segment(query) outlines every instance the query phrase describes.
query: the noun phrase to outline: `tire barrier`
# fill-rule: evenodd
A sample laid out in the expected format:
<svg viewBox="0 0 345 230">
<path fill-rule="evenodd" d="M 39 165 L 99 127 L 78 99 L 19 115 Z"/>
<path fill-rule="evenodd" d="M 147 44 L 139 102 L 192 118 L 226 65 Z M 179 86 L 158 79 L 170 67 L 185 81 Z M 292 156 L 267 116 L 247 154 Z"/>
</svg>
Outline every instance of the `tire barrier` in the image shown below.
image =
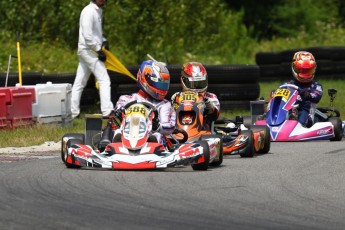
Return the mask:
<svg viewBox="0 0 345 230">
<path fill-rule="evenodd" d="M 61 74 L 43 74 L 41 79 L 41 83 L 45 84 L 43 83 L 51 82 L 54 84 L 64 83 L 68 83 L 73 85 L 76 75 L 76 73 L 63 73 Z M 94 88 L 95 86 L 95 79 L 94 75 L 91 74 L 91 75 L 87 83 L 86 88 Z"/>
<path fill-rule="evenodd" d="M 252 65 L 243 64 L 241 65 L 205 65 L 209 78 L 209 84 L 215 84 L 230 83 L 234 84 L 241 83 L 255 83 L 259 81 L 260 75 L 260 70 L 258 65 Z M 111 79 L 112 84 L 132 84 L 134 81 L 128 77 L 122 74 L 111 71 L 109 71 L 109 75 Z M 180 83 L 181 72 L 182 64 L 175 64 L 173 65 L 167 65 L 170 75 L 171 79 L 171 83 Z M 128 66 L 127 69 L 136 77 L 138 70 L 140 66 L 138 65 L 136 66 Z"/>
<path fill-rule="evenodd" d="M 277 80 L 282 81 L 287 80 L 292 78 L 291 68 L 291 64 L 292 58 L 295 52 L 303 50 L 310 52 L 314 55 L 317 63 L 316 76 L 317 79 L 328 78 L 333 78 L 338 79 L 345 78 L 345 47 L 339 46 L 333 46 L 329 47 L 311 47 L 307 48 L 293 49 L 285 50 L 277 52 L 260 52 L 255 55 L 256 63 L 260 69 L 260 80 L 265 81 Z"/>
<path fill-rule="evenodd" d="M 252 83 L 248 84 L 209 84 L 208 91 L 213 93 L 217 95 L 218 99 L 221 101 L 228 101 L 235 100 L 233 101 L 242 100 L 246 100 L 248 101 L 257 99 L 260 95 L 260 88 L 259 83 Z M 126 94 L 130 94 L 138 91 L 139 89 L 136 83 L 132 84 L 128 84 L 112 85 L 112 100 L 115 101 L 122 95 Z M 170 100 L 171 96 L 176 92 L 182 91 L 181 83 L 171 83 L 169 89 L 168 93 L 166 98 Z"/>
<path fill-rule="evenodd" d="M 249 101 L 256 100 L 260 94 L 259 78 L 260 80 L 260 69 L 258 65 L 237 65 L 205 65 L 209 78 L 209 84 L 208 91 L 216 94 L 221 103 L 222 108 L 231 109 L 239 108 L 241 109 L 249 109 Z M 111 80 L 111 87 L 112 101 L 115 103 L 122 94 L 130 94 L 138 91 L 137 83 L 127 76 L 115 72 L 109 71 L 109 75 Z M 44 84 L 51 81 L 54 84 L 65 83 L 74 84 L 75 73 L 48 74 L 34 73 L 23 73 L 23 85 L 27 85 Z M 98 91 L 95 87 L 95 78 L 92 74 L 82 94 L 81 103 L 83 107 L 99 103 L 99 96 Z M 171 76 L 171 82 L 169 91 L 166 98 L 169 99 L 174 93 L 182 90 L 180 79 L 182 64 L 167 65 Z M 14 73 L 9 73 L 9 86 L 14 86 L 18 81 L 18 74 Z M 140 66 L 128 66 L 126 67 L 135 77 Z M 0 74 L 0 84 L 5 84 L 5 78 L 6 74 Z"/>
<path fill-rule="evenodd" d="M 40 72 L 23 72 L 22 75 L 22 84 L 25 85 L 34 85 L 38 83 L 40 83 L 42 75 Z M 7 84 L 8 88 L 10 86 L 15 86 L 18 82 L 19 84 L 19 77 L 18 73 L 16 73 L 10 72 L 8 75 Z M 0 73 L 0 87 L 4 87 L 6 83 L 6 81 L 7 73 Z"/>
</svg>

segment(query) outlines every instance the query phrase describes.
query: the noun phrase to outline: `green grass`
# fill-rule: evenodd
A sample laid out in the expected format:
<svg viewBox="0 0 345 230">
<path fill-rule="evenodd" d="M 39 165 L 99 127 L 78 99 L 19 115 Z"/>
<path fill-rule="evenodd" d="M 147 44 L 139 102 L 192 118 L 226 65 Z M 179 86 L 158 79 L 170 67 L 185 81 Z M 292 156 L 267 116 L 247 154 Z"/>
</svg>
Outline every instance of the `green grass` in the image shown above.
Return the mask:
<svg viewBox="0 0 345 230">
<path fill-rule="evenodd" d="M 66 133 L 76 132 L 80 133 L 80 132 L 84 133 L 84 121 L 81 119 L 74 119 L 70 127 L 62 127 L 57 125 L 49 124 L 37 124 L 30 126 L 24 126 L 9 130 L 1 130 L 0 133 L 1 138 L 0 141 L 0 148 L 9 147 L 19 147 L 39 145 L 44 143 L 48 141 L 52 141 L 56 142 L 60 141 L 62 136 Z"/>
<path fill-rule="evenodd" d="M 98 108 L 90 108 L 82 114 L 80 118 L 74 119 L 71 125 L 64 127 L 48 124 L 39 124 L 27 127 L 23 127 L 10 130 L 0 130 L 0 148 L 7 147 L 18 147 L 38 145 L 42 144 L 47 141 L 51 141 L 58 142 L 65 133 L 77 132 L 78 133 L 84 133 L 85 128 L 84 121 L 84 113 L 94 113 Z M 330 104 L 329 98 L 327 92 L 328 88 L 336 88 L 338 91 L 334 104 L 335 108 L 339 110 L 343 121 L 345 112 L 345 80 L 328 80 L 323 82 L 322 82 L 324 89 L 324 94 L 322 99 L 319 104 L 319 106 L 329 106 Z M 275 81 L 277 82 L 266 82 L 260 83 L 260 97 L 264 97 L 265 100 L 268 100 L 268 96 L 271 91 L 279 86 L 282 82 Z M 251 114 L 249 110 L 233 110 L 231 111 L 221 111 L 221 117 L 235 118 L 238 114 L 243 116 Z"/>
</svg>

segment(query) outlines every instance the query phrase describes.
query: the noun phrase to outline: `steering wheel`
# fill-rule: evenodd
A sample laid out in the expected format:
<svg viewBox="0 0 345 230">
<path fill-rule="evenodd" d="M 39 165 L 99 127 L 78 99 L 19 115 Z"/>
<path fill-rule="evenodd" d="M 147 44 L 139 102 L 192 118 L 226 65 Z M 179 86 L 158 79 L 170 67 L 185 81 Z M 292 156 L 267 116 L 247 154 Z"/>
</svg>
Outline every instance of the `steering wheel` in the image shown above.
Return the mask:
<svg viewBox="0 0 345 230">
<path fill-rule="evenodd" d="M 298 90 L 299 90 L 299 87 L 293 84 L 284 84 L 279 87 L 280 88 L 288 88 L 286 87 L 291 88 Z"/>
<path fill-rule="evenodd" d="M 176 140 L 178 140 L 179 143 L 185 143 L 188 139 L 188 134 L 185 130 L 177 128 L 173 131 L 172 135 L 173 134 L 177 134 L 180 133 L 184 136 L 183 137 L 182 139 L 178 139 L 176 137 Z"/>
</svg>

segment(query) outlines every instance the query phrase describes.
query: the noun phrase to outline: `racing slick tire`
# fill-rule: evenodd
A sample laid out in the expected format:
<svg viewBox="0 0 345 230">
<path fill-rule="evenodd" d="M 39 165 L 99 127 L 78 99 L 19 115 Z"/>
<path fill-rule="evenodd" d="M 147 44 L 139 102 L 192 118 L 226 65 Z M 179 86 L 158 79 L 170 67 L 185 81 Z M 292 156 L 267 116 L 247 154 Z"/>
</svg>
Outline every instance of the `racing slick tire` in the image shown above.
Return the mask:
<svg viewBox="0 0 345 230">
<path fill-rule="evenodd" d="M 340 118 L 338 117 L 329 117 L 328 121 L 331 122 L 334 128 L 334 137 L 329 140 L 331 141 L 341 141 L 343 136 L 342 126 L 342 122 Z"/>
<path fill-rule="evenodd" d="M 264 140 L 264 144 L 263 148 L 262 148 L 256 153 L 259 153 L 264 154 L 269 152 L 270 150 L 271 141 L 270 140 L 270 129 L 265 125 L 255 125 L 251 127 L 251 130 L 254 132 L 258 131 L 262 131 L 263 129 L 265 138 Z"/>
<path fill-rule="evenodd" d="M 201 170 L 206 171 L 208 169 L 210 158 L 210 152 L 208 142 L 204 140 L 200 140 L 200 141 L 195 142 L 198 143 L 203 147 L 203 154 L 205 161 L 201 163 L 197 164 L 193 164 L 191 165 L 194 171 L 195 170 Z"/>
<path fill-rule="evenodd" d="M 252 125 L 252 117 L 250 116 L 243 116 L 243 124 L 246 128 L 250 129 Z"/>
<path fill-rule="evenodd" d="M 85 135 L 80 133 L 67 133 L 69 134 L 65 134 L 62 138 L 61 145 L 61 158 L 62 160 L 65 164 L 67 168 L 79 168 L 81 167 L 73 164 L 71 164 L 66 162 L 67 156 L 67 152 L 69 147 L 74 144 L 84 144 L 85 142 Z M 67 141 L 63 139 L 67 139 L 68 137 L 68 141 Z"/>
<path fill-rule="evenodd" d="M 250 130 L 242 130 L 241 133 L 248 136 L 248 144 L 245 148 L 240 150 L 239 155 L 244 158 L 248 158 L 253 157 L 255 152 L 254 149 L 254 141 L 253 132 Z"/>
</svg>

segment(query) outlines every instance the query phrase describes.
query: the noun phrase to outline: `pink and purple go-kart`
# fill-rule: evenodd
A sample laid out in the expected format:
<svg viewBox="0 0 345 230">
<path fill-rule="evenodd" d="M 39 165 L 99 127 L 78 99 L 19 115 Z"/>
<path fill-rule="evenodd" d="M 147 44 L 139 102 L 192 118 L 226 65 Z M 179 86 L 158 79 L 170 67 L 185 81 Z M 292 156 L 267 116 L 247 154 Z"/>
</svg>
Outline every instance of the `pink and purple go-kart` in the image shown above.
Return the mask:
<svg viewBox="0 0 345 230">
<path fill-rule="evenodd" d="M 313 125 L 310 127 L 304 127 L 298 122 L 295 115 L 293 115 L 297 110 L 298 105 L 297 100 L 300 100 L 299 91 L 298 86 L 290 84 L 284 84 L 274 91 L 273 95 L 268 104 L 266 113 L 264 116 L 260 116 L 255 122 L 256 125 L 266 125 L 270 128 L 271 141 L 283 142 L 292 141 L 322 140 L 339 141 L 343 138 L 343 133 L 342 122 L 340 118 L 340 114 L 338 110 L 334 109 L 333 105 L 333 101 L 337 92 L 335 89 L 329 89 L 328 92 L 331 102 L 331 108 L 315 108 L 310 111 L 313 118 Z"/>
</svg>

